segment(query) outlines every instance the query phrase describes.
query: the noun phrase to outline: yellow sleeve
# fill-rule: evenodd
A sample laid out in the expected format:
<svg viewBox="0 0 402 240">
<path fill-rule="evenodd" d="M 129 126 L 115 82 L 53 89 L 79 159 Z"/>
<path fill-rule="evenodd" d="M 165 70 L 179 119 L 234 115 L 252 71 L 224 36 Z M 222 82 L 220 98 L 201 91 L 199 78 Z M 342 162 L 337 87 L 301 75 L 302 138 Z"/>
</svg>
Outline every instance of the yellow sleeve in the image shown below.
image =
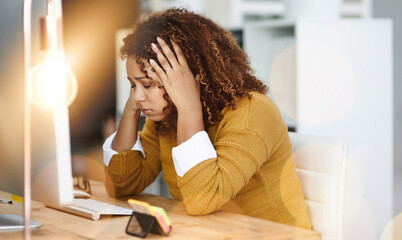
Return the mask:
<svg viewBox="0 0 402 240">
<path fill-rule="evenodd" d="M 159 156 L 159 140 L 155 130 L 154 123 L 146 118 L 146 122 L 142 131 L 139 132 L 140 140 L 145 153 L 146 158 L 143 158 L 140 152 L 131 150 L 118 153 L 113 156 L 108 166 L 104 166 L 105 174 L 105 187 L 109 195 L 117 197 L 136 194 L 141 192 L 154 181 L 161 171 L 161 164 Z"/>
<path fill-rule="evenodd" d="M 204 215 L 220 209 L 224 204 L 233 199 L 240 190 L 247 185 L 252 176 L 258 171 L 263 163 L 269 160 L 270 156 L 287 132 L 287 129 L 278 111 L 265 104 L 263 109 L 257 104 L 253 104 L 258 107 L 250 106 L 239 106 L 238 110 L 230 111 L 224 123 L 221 123 L 215 138 L 212 142 L 217 153 L 217 158 L 213 158 L 200 163 L 192 168 L 182 177 L 178 177 L 178 184 L 188 213 L 194 215 Z"/>
<path fill-rule="evenodd" d="M 217 158 L 207 160 L 197 165 L 188 171 L 182 178 L 178 177 L 178 185 L 182 194 L 184 203 L 189 214 L 196 215 L 202 215 L 207 214 L 219 209 L 228 201 L 234 198 L 237 193 L 245 186 L 267 157 L 266 147 L 263 140 L 255 133 L 242 130 L 234 130 L 224 134 L 214 145 L 217 153 Z"/>
</svg>

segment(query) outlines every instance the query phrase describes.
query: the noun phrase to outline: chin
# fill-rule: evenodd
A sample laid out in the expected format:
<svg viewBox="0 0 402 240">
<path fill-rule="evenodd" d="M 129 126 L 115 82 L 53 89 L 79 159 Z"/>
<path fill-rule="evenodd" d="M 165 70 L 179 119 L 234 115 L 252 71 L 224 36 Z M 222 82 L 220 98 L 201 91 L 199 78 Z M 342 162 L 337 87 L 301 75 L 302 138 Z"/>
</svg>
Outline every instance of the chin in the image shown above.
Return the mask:
<svg viewBox="0 0 402 240">
<path fill-rule="evenodd" d="M 163 116 L 147 116 L 149 119 L 155 122 L 159 122 L 163 120 L 164 120 L 165 117 Z"/>
</svg>

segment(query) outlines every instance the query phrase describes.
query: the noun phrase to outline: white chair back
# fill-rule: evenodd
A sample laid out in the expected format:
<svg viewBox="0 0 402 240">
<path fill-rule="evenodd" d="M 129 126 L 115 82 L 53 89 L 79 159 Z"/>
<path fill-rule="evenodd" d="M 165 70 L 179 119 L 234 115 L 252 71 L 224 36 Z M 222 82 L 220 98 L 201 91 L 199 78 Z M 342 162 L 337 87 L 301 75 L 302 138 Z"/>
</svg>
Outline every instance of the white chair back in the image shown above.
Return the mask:
<svg viewBox="0 0 402 240">
<path fill-rule="evenodd" d="M 308 210 L 312 224 L 313 230 L 322 233 L 322 240 L 343 240 L 343 221 L 344 195 L 347 160 L 347 146 L 343 141 L 336 139 L 326 137 L 312 136 L 295 133 L 288 133 L 293 144 L 293 151 L 297 174 L 300 180 L 306 201 Z"/>
</svg>

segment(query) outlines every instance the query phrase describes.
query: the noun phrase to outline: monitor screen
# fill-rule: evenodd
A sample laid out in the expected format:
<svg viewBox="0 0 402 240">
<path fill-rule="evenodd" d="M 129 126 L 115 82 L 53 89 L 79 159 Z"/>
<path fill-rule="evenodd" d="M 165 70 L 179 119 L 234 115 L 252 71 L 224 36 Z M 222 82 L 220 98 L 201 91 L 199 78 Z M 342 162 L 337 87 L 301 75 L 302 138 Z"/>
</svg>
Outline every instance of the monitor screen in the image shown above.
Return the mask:
<svg viewBox="0 0 402 240">
<path fill-rule="evenodd" d="M 23 85 L 24 78 L 23 63 L 22 10 L 22 4 L 18 1 L 2 1 L 0 4 L 0 39 L 0 138 L 0 191 L 3 191 L 21 196 L 23 195 L 23 97 L 24 90 Z"/>
<path fill-rule="evenodd" d="M 24 148 L 23 144 L 24 128 L 24 65 L 22 11 L 22 2 L 9 0 L 0 2 L 0 111 L 0 191 L 23 196 L 23 154 Z M 71 203 L 73 199 L 73 190 L 71 166 L 71 157 L 68 112 L 67 106 L 55 109 L 48 109 L 31 103 L 30 121 L 31 125 L 31 132 L 32 186 L 32 199 L 54 207 Z M 39 18 L 46 14 L 46 1 L 41 4 L 34 4 L 32 23 L 32 59 L 35 64 L 41 57 L 39 41 Z"/>
</svg>

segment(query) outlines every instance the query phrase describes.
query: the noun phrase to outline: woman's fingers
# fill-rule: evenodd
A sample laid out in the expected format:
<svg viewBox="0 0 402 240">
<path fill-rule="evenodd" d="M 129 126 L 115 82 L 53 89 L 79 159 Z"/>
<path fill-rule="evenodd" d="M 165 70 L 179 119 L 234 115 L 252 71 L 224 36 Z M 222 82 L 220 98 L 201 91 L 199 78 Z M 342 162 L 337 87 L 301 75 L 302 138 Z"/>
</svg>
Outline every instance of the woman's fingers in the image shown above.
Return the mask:
<svg viewBox="0 0 402 240">
<path fill-rule="evenodd" d="M 145 70 L 148 76 L 149 77 L 154 81 L 158 83 L 160 85 L 158 86 L 163 86 L 163 83 L 161 79 L 158 74 L 157 74 L 155 69 L 154 69 L 152 65 L 148 64 L 145 64 Z"/>
<path fill-rule="evenodd" d="M 159 65 L 155 60 L 151 59 L 148 61 L 155 71 L 155 74 L 161 79 L 163 87 L 167 85 L 165 84 L 170 84 L 170 79 L 175 79 L 176 84 L 180 82 L 187 81 L 191 79 L 196 81 L 199 86 L 200 76 L 194 76 L 191 71 L 188 65 L 185 57 L 183 53 L 178 44 L 171 39 L 170 40 L 173 46 L 173 50 L 168 46 L 164 40 L 157 36 L 158 45 L 159 43 L 160 49 L 157 44 L 152 43 L 151 45 L 152 49 L 156 54 Z"/>
<path fill-rule="evenodd" d="M 181 65 L 182 66 L 188 66 L 187 63 L 186 59 L 181 49 L 178 44 L 171 39 L 170 40 L 172 44 L 174 52 L 174 54 L 172 51 L 165 41 L 159 37 L 157 37 L 158 44 L 159 44 L 163 52 L 163 54 L 160 50 L 156 44 L 152 43 L 151 46 L 153 51 L 157 54 L 157 58 L 162 67 L 165 71 L 166 72 L 170 70 L 172 69 L 170 68 L 177 68 Z"/>
<path fill-rule="evenodd" d="M 158 44 L 160 45 L 163 52 L 170 64 L 173 68 L 178 67 L 179 63 L 178 63 L 175 55 L 170 48 L 162 38 L 158 37 L 157 38 Z"/>
<path fill-rule="evenodd" d="M 170 39 L 171 42 L 177 57 L 179 63 L 183 66 L 187 66 L 187 62 L 185 57 L 180 47 L 179 46 L 174 40 Z"/>
<path fill-rule="evenodd" d="M 160 51 L 157 46 L 156 44 L 152 43 L 151 46 L 153 51 L 157 54 L 157 58 L 162 67 L 165 71 L 165 72 L 170 70 L 172 68 L 170 64 L 164 56 Z"/>
<path fill-rule="evenodd" d="M 151 59 L 150 58 L 149 62 L 153 69 L 154 69 L 156 73 L 162 81 L 161 86 L 165 85 L 164 83 L 167 79 L 167 74 L 166 76 L 165 70 L 164 70 L 157 64 L 155 60 Z"/>
</svg>

